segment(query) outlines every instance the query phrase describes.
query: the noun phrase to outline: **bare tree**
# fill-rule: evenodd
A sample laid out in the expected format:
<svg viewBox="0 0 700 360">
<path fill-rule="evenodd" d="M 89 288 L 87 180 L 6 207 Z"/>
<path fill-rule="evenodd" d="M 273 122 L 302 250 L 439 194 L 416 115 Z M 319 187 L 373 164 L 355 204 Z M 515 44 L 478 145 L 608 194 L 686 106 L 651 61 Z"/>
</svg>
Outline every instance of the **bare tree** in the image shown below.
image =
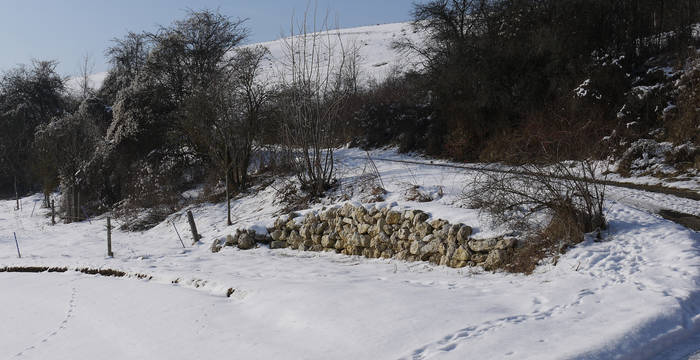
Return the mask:
<svg viewBox="0 0 700 360">
<path fill-rule="evenodd" d="M 319 22 L 315 9 L 311 19 L 308 8 L 302 19 L 297 22 L 293 16 L 291 24 L 291 36 L 285 39 L 283 48 L 285 57 L 283 80 L 284 95 L 283 105 L 286 118 L 282 125 L 282 135 L 286 146 L 291 154 L 292 165 L 303 188 L 315 195 L 323 193 L 332 183 L 334 176 L 334 146 L 338 143 L 335 135 L 338 125 L 338 113 L 347 94 L 343 91 L 342 84 L 343 71 L 346 66 L 345 52 L 339 32 L 331 33 L 327 16 Z"/>
<path fill-rule="evenodd" d="M 94 70 L 94 61 L 92 61 L 90 55 L 86 52 L 81 59 L 79 68 L 80 70 L 79 75 L 80 99 L 83 100 L 87 98 L 92 94 L 93 90 L 91 83 L 90 77 Z"/>
</svg>

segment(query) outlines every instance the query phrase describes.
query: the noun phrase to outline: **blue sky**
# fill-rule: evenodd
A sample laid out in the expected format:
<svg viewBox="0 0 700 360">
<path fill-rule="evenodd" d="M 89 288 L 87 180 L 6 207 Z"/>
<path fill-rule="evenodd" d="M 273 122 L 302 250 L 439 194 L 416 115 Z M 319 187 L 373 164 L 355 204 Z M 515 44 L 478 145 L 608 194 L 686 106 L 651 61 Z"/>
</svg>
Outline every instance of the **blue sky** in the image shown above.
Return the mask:
<svg viewBox="0 0 700 360">
<path fill-rule="evenodd" d="M 33 59 L 54 59 L 60 62 L 58 70 L 62 75 L 73 75 L 78 73 L 81 58 L 87 53 L 93 60 L 95 72 L 106 71 L 108 67 L 102 54 L 112 38 L 121 37 L 129 31 L 153 31 L 160 25 L 168 25 L 174 20 L 184 17 L 186 9 L 219 8 L 222 13 L 234 17 L 249 18 L 247 25 L 251 32 L 249 43 L 277 39 L 283 31 L 288 32 L 292 13 L 302 14 L 309 0 L 200 0 L 196 1 L 170 0 L 0 0 L 0 71 L 5 71 L 21 63 L 28 63 Z M 413 0 L 317 0 L 317 6 L 322 14 L 328 9 L 341 27 L 349 27 L 406 21 L 410 20 Z"/>
</svg>

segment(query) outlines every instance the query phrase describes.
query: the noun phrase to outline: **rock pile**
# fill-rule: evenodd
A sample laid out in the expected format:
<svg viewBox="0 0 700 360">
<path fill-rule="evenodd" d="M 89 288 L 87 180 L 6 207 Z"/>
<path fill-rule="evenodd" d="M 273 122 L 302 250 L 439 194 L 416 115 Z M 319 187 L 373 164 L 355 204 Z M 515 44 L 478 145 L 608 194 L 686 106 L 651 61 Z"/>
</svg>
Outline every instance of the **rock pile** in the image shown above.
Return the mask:
<svg viewBox="0 0 700 360">
<path fill-rule="evenodd" d="M 354 206 L 348 203 L 340 207 L 336 207 L 317 212 L 310 212 L 302 217 L 294 213 L 276 219 L 272 228 L 267 229 L 267 234 L 261 234 L 252 229 L 236 231 L 235 235 L 228 235 L 225 241 L 217 240 L 212 245 L 212 251 L 217 252 L 224 246 L 237 246 L 241 249 L 251 249 L 258 243 L 269 244 L 271 249 L 290 248 L 305 251 L 331 251 L 347 255 L 359 255 L 371 258 L 392 258 L 409 261 L 425 261 L 457 268 L 467 266 L 479 265 L 489 269 L 495 268 L 502 264 L 508 250 L 516 247 L 516 240 L 512 238 L 471 239 L 472 227 L 462 224 L 453 224 L 441 219 L 431 219 L 429 215 L 419 210 L 398 211 L 387 208 L 366 208 L 361 205 Z"/>
</svg>

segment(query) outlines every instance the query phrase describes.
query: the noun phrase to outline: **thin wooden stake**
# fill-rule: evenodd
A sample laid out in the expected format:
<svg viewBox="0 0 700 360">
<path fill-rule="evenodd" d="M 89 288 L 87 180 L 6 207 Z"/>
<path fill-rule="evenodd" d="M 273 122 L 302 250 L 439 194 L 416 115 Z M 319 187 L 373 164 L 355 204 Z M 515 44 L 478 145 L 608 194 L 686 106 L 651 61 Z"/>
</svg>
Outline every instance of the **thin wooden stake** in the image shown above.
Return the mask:
<svg viewBox="0 0 700 360">
<path fill-rule="evenodd" d="M 20 250 L 18 245 L 18 241 L 16 235 L 15 231 L 14 233 L 13 231 L 14 239 L 15 241 L 18 254 L 18 257 L 21 258 L 21 255 Z"/>
<path fill-rule="evenodd" d="M 173 226 L 178 237 L 181 243 L 183 248 L 185 248 L 184 242 L 183 241 L 174 223 L 174 222 L 171 221 L 172 226 Z"/>
<path fill-rule="evenodd" d="M 113 257 L 114 256 L 112 250 L 111 234 L 112 230 L 111 221 L 110 217 L 107 217 L 107 253 L 109 257 Z"/>
<path fill-rule="evenodd" d="M 193 238 L 193 245 L 198 242 L 201 237 L 200 236 L 197 231 L 196 225 L 191 210 L 187 212 L 188 219 L 192 234 Z"/>
<path fill-rule="evenodd" d="M 91 224 L 91 220 L 86 211 L 84 207 L 85 206 L 81 206 L 81 209 L 83 213 L 87 220 L 88 220 L 89 224 Z"/>
</svg>

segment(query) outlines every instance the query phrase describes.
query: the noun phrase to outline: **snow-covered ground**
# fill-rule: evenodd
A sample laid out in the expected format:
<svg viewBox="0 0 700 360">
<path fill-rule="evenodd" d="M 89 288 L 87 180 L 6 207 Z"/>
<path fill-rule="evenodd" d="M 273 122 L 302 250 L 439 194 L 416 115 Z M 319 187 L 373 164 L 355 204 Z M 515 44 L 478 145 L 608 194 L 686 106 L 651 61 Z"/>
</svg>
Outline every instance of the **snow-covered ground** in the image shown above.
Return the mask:
<svg viewBox="0 0 700 360">
<path fill-rule="evenodd" d="M 225 226 L 225 204 L 207 204 L 191 207 L 205 242 L 192 247 L 183 211 L 170 217 L 189 247 L 182 249 L 172 224 L 165 222 L 143 233 L 113 233 L 114 258 L 106 258 L 106 233 L 104 216 L 88 222 L 50 226 L 44 209 L 31 210 L 39 195 L 23 199 L 23 210 L 13 211 L 13 201 L 0 201 L 0 266 L 29 265 L 107 268 L 152 275 L 153 280 L 99 277 L 75 273 L 0 274 L 0 358 L 53 359 L 96 358 L 104 359 L 281 358 L 295 359 L 402 358 L 565 359 L 638 359 L 686 355 L 700 332 L 700 235 L 648 212 L 643 205 L 630 207 L 630 200 L 652 198 L 653 204 L 697 215 L 700 202 L 633 190 L 611 188 L 607 208 L 610 227 L 603 242 L 584 241 L 554 263 L 544 264 L 532 276 L 485 272 L 476 268 L 453 269 L 420 262 L 415 263 L 261 247 L 246 252 L 228 246 L 218 253 L 209 252 L 209 242 L 234 231 L 237 227 L 271 223 L 280 210 L 273 189 L 267 188 L 234 201 L 234 227 Z M 448 220 L 474 225 L 476 238 L 499 233 L 476 210 L 461 208 L 460 193 L 473 174 L 463 170 L 376 160 L 387 194 L 385 205 L 416 207 Z M 339 150 L 341 192 L 358 200 L 356 182 L 364 167 L 365 152 L 354 149 Z M 404 200 L 406 189 L 417 186 L 436 197 L 433 202 L 419 203 Z M 375 158 L 416 159 L 387 150 L 373 152 Z M 22 256 L 18 260 L 12 233 L 16 231 Z M 225 297 L 229 288 L 236 289 L 230 298 Z M 685 352 L 672 351 L 677 343 Z"/>
</svg>

